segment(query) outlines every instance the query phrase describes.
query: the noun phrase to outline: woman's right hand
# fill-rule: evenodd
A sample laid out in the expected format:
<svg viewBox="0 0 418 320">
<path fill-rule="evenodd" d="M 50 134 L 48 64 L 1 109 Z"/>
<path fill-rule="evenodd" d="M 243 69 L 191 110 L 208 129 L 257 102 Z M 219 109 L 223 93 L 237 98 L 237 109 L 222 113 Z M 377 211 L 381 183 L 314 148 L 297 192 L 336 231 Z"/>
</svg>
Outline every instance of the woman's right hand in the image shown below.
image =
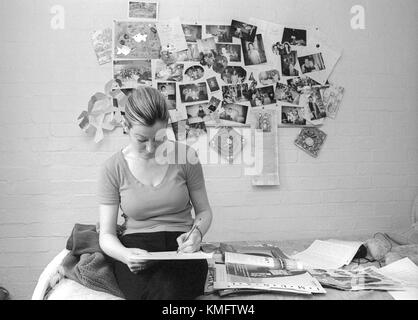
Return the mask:
<svg viewBox="0 0 418 320">
<path fill-rule="evenodd" d="M 148 268 L 153 264 L 153 261 L 148 260 L 144 260 L 139 257 L 141 255 L 149 253 L 145 250 L 144 250 L 137 248 L 126 248 L 126 250 L 124 256 L 124 263 L 127 265 L 131 272 L 135 273 L 135 274 Z"/>
</svg>

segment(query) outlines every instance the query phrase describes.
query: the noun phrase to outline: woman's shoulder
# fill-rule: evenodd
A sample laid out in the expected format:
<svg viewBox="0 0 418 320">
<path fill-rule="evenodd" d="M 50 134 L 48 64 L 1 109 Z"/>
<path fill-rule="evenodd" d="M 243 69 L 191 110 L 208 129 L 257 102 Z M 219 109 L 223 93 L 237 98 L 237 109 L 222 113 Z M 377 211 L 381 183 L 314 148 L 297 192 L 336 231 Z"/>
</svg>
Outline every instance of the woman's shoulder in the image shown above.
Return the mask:
<svg viewBox="0 0 418 320">
<path fill-rule="evenodd" d="M 122 152 L 120 149 L 119 151 L 113 154 L 102 163 L 102 168 L 112 172 L 113 170 L 113 172 L 119 168 L 121 163 L 122 157 Z"/>
</svg>

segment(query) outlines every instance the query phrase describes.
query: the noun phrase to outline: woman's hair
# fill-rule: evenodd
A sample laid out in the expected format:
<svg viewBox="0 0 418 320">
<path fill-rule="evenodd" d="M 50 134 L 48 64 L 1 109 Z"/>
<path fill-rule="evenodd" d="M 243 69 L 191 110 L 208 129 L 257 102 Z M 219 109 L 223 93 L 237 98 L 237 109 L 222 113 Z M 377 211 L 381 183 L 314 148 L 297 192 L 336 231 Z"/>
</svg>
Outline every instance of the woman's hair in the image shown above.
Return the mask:
<svg viewBox="0 0 418 320">
<path fill-rule="evenodd" d="M 135 124 L 150 126 L 152 126 L 158 121 L 167 122 L 169 118 L 167 103 L 165 98 L 156 88 L 142 86 L 133 90 L 131 94 L 129 94 L 125 109 L 125 118 L 130 129 Z"/>
</svg>

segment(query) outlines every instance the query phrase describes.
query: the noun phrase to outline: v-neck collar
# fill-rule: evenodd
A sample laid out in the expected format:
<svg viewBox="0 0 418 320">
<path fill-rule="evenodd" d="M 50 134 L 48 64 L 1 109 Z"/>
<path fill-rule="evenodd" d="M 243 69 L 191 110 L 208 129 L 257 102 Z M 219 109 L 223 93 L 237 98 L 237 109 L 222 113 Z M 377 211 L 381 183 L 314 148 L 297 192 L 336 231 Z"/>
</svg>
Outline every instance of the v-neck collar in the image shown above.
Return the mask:
<svg viewBox="0 0 418 320">
<path fill-rule="evenodd" d="M 172 165 L 169 163 L 165 174 L 162 180 L 159 184 L 155 186 L 149 185 L 143 183 L 138 179 L 134 175 L 129 167 L 128 163 L 124 156 L 123 149 L 121 149 L 119 153 L 120 156 L 125 169 L 131 177 L 136 183 L 148 188 L 154 189 L 158 189 L 163 186 L 168 178 L 170 171 Z"/>
</svg>

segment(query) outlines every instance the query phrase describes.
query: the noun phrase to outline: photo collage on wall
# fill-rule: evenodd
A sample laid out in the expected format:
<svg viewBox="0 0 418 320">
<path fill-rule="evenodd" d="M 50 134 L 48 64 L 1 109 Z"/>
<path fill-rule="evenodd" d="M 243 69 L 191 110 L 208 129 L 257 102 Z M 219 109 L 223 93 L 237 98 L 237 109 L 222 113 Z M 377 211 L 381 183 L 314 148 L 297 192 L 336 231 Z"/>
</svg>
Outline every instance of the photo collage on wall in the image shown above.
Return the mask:
<svg viewBox="0 0 418 320">
<path fill-rule="evenodd" d="M 245 21 L 236 20 L 232 17 L 227 23 L 201 23 L 182 21 L 178 18 L 162 21 L 158 17 L 158 3 L 129 1 L 127 20 L 114 20 L 112 38 L 109 40 L 109 31 L 97 31 L 92 37 L 95 52 L 100 65 L 109 62 L 109 41 L 112 41 L 113 78 L 122 90 L 128 91 L 139 86 L 153 86 L 166 97 L 170 115 L 170 123 L 183 122 L 187 134 L 191 132 L 195 135 L 207 134 L 206 126 L 249 126 L 249 115 L 259 108 L 272 107 L 276 108 L 278 127 L 317 127 L 323 125 L 326 118 L 336 119 L 345 89 L 329 82 L 329 78 L 341 55 L 341 50 L 328 42 L 326 36 L 316 28 L 284 25 L 250 17 Z"/>
</svg>

